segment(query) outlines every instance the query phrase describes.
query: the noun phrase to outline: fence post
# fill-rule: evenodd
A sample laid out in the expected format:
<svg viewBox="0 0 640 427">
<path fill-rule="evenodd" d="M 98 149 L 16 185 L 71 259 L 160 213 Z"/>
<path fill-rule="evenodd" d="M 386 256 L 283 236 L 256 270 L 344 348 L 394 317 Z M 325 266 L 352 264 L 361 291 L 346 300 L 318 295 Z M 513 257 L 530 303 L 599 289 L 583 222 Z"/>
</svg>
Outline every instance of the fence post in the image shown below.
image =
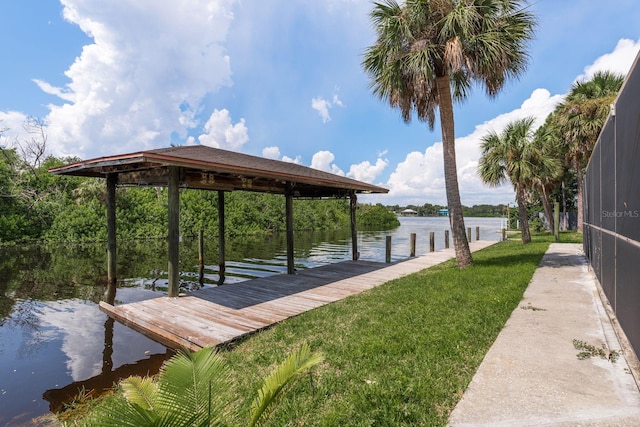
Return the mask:
<svg viewBox="0 0 640 427">
<path fill-rule="evenodd" d="M 445 230 L 444 235 L 445 245 L 445 249 L 449 249 L 449 230 Z"/>
<path fill-rule="evenodd" d="M 416 233 L 411 233 L 410 236 L 410 257 L 415 257 L 416 255 Z"/>
<path fill-rule="evenodd" d="M 389 234 L 387 237 L 386 235 L 386 242 L 385 261 L 386 263 L 390 263 L 391 261 L 391 244 L 392 238 Z"/>
</svg>

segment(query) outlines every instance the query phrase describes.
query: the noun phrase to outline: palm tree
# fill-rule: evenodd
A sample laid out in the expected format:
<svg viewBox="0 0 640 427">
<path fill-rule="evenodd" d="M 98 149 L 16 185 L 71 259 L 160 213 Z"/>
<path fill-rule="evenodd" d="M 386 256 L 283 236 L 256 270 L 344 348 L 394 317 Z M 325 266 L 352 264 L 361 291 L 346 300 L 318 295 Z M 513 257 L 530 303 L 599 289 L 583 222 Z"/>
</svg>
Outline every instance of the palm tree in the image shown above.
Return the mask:
<svg viewBox="0 0 640 427">
<path fill-rule="evenodd" d="M 124 398 L 117 398 L 103 401 L 87 418 L 84 425 L 91 426 L 152 426 L 191 427 L 242 425 L 245 417 L 234 410 L 233 402 L 227 400 L 231 381 L 230 373 L 219 354 L 213 348 L 205 348 L 193 353 L 187 352 L 181 353 L 169 360 L 155 379 L 136 377 L 127 378 L 120 383 Z M 292 353 L 267 377 L 253 402 L 245 424 L 251 427 L 264 424 L 273 409 L 279 400 L 296 380 L 312 367 L 322 362 L 322 356 L 310 352 L 309 345 L 303 344 L 299 350 Z"/>
<path fill-rule="evenodd" d="M 457 262 L 460 269 L 473 264 L 466 235 L 458 185 L 455 149 L 453 102 L 464 100 L 473 83 L 480 83 L 490 97 L 496 96 L 508 78 L 519 76 L 524 70 L 527 58 L 526 45 L 533 36 L 536 18 L 524 8 L 522 0 L 407 0 L 402 7 L 394 0 L 385 0 L 376 4 L 370 16 L 377 32 L 377 42 L 365 51 L 363 66 L 370 76 L 373 93 L 400 110 L 403 120 L 408 123 L 414 113 L 433 130 L 435 122 L 435 110 L 439 109 L 442 137 L 446 193 Z"/>
<path fill-rule="evenodd" d="M 569 166 L 575 170 L 577 178 L 578 231 L 582 232 L 583 212 L 582 202 L 584 189 L 583 174 L 601 130 L 609 114 L 610 107 L 618 93 L 624 81 L 624 76 L 608 71 L 596 72 L 591 79 L 586 81 L 579 81 L 574 84 L 564 102 L 558 106 L 554 112 L 553 122 L 564 145 L 566 160 Z"/>
<path fill-rule="evenodd" d="M 536 132 L 532 142 L 539 153 L 539 157 L 532 165 L 534 169 L 533 174 L 534 175 L 533 182 L 534 190 L 536 190 L 542 203 L 545 214 L 550 230 L 554 231 L 554 219 L 549 198 L 549 196 L 555 189 L 562 179 L 563 171 L 562 164 L 560 157 L 558 143 L 546 121 Z"/>
<path fill-rule="evenodd" d="M 525 245 L 531 241 L 527 210 L 527 200 L 529 192 L 538 178 L 536 174 L 540 170 L 555 167 L 547 165 L 539 149 L 533 142 L 533 131 L 534 117 L 528 117 L 508 124 L 501 134 L 497 134 L 494 130 L 482 138 L 481 147 L 482 153 L 479 163 L 479 173 L 483 182 L 493 186 L 497 186 L 509 181 L 513 184 L 515 190 L 522 233 L 522 241 Z"/>
</svg>

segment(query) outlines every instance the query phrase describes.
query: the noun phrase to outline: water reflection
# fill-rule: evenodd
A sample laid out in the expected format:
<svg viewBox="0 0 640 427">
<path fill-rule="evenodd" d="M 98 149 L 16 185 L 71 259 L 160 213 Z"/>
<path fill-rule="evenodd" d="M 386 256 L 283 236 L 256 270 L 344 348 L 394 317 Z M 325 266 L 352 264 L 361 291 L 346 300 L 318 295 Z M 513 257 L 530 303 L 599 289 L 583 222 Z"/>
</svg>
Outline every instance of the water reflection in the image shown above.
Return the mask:
<svg viewBox="0 0 640 427">
<path fill-rule="evenodd" d="M 165 241 L 120 242 L 118 249 L 118 275 L 117 292 L 106 285 L 106 244 L 76 245 L 44 245 L 0 248 L 0 425 L 26 425 L 31 418 L 60 408 L 82 390 L 90 394 L 98 394 L 126 376 L 156 373 L 163 362 L 174 353 L 163 346 L 110 319 L 97 308 L 100 300 L 113 301 L 116 305 L 156 297 L 167 291 L 166 258 L 167 249 Z M 226 282 L 232 286 L 234 282 L 286 272 L 286 249 L 285 236 L 276 234 L 263 238 L 229 239 L 226 246 Z M 428 231 L 437 231 L 436 250 L 444 246 L 441 231 L 449 227 L 447 218 L 401 218 L 402 226 L 389 232 L 360 231 L 358 235 L 361 260 L 384 261 L 384 237 L 391 233 L 393 240 L 392 260 L 407 258 L 409 252 L 409 233 L 418 234 L 417 254 L 428 252 Z M 295 233 L 295 269 L 310 268 L 351 258 L 350 232 L 346 230 L 320 233 Z M 187 286 L 198 283 L 198 240 L 184 240 L 181 249 L 181 281 Z M 205 286 L 214 286 L 217 281 L 217 237 L 205 240 Z M 468 226 L 482 225 L 483 239 L 498 240 L 500 221 L 494 220 L 467 221 Z"/>
</svg>

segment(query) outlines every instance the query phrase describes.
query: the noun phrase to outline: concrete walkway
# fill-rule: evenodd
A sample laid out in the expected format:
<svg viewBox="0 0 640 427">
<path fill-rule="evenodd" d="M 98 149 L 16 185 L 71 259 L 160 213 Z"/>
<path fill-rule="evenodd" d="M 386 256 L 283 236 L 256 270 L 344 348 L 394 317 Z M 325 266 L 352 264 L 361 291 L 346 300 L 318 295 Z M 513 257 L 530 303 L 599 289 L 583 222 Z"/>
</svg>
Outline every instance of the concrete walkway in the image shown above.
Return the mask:
<svg viewBox="0 0 640 427">
<path fill-rule="evenodd" d="M 640 426 L 640 393 L 622 353 L 615 363 L 597 356 L 581 360 L 576 355 L 581 351 L 574 348 L 573 340 L 579 340 L 600 348 L 604 344 L 608 350 L 621 351 L 620 345 L 598 293 L 596 279 L 588 267 L 579 244 L 551 244 L 524 295 L 524 299 L 514 311 L 486 356 L 461 400 L 451 414 L 449 424 L 453 426 Z"/>
</svg>

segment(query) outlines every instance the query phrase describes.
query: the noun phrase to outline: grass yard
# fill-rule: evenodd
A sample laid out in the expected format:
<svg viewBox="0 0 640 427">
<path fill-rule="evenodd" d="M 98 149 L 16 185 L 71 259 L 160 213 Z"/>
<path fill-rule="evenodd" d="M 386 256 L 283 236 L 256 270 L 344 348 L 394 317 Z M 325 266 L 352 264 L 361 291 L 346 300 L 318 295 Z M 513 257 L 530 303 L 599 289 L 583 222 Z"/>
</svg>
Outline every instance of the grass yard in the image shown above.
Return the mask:
<svg viewBox="0 0 640 427">
<path fill-rule="evenodd" d="M 247 338 L 222 352 L 234 374 L 234 387 L 231 391 L 237 405 L 247 410 L 266 373 L 289 353 L 307 341 L 312 350 L 324 354 L 325 361 L 298 384 L 273 413 L 269 426 L 290 426 L 429 426 L 446 425 L 450 413 L 456 405 L 492 343 L 519 302 L 534 272 L 553 237 L 548 235 L 535 235 L 533 243 L 525 245 L 515 240 L 502 242 L 474 254 L 474 265 L 462 271 L 457 270 L 454 260 L 382 285 L 366 292 L 303 314 Z M 564 233 L 561 241 L 577 241 L 582 236 Z"/>
<path fill-rule="evenodd" d="M 552 237 L 537 235 L 531 244 L 524 246 L 518 241 L 503 242 L 474 254 L 474 266 L 460 272 L 452 261 L 388 283 L 359 295 L 312 311 L 291 319 L 244 341 L 227 353 L 226 358 L 237 373 L 237 391 L 240 396 L 252 396 L 266 370 L 282 359 L 286 353 L 306 341 L 327 359 L 314 373 L 311 380 L 301 382 L 273 415 L 272 425 L 317 425 L 321 426 L 362 425 L 445 425 L 452 410 L 460 398 L 486 353 L 521 298 Z M 564 235 L 562 241 L 575 241 L 572 235 Z M 249 398 L 242 405 L 250 405 Z"/>
</svg>

